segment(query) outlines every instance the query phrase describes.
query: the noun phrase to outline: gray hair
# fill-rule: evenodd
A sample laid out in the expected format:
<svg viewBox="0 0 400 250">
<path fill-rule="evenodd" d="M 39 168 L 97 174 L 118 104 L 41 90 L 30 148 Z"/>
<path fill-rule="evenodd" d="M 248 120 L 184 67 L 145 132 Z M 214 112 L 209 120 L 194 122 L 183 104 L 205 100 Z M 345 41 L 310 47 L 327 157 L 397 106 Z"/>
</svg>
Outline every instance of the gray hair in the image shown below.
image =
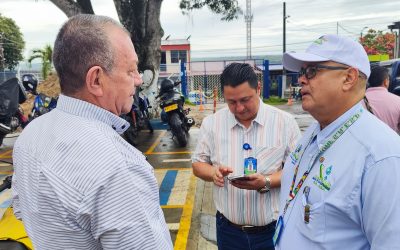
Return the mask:
<svg viewBox="0 0 400 250">
<path fill-rule="evenodd" d="M 60 81 L 61 92 L 67 95 L 72 95 L 82 89 L 85 84 L 87 71 L 93 66 L 97 65 L 101 67 L 107 72 L 111 72 L 114 65 L 114 51 L 106 32 L 106 28 L 110 26 L 121 27 L 129 36 L 129 33 L 123 26 L 113 19 L 105 16 L 92 15 L 86 14 L 81 14 L 72 17 L 62 26 L 58 34 L 54 45 L 53 58 L 54 65 L 59 77 Z"/>
</svg>

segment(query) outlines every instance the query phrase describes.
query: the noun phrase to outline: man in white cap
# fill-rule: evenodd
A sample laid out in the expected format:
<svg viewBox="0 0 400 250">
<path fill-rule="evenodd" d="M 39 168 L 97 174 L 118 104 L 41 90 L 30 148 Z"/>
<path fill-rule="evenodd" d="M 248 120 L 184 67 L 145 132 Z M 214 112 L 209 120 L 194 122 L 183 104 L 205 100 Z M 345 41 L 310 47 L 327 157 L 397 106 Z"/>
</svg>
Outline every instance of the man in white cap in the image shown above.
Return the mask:
<svg viewBox="0 0 400 250">
<path fill-rule="evenodd" d="M 296 148 L 287 159 L 283 170 L 281 191 L 280 214 L 274 239 L 277 249 L 400 249 L 400 139 L 398 135 L 373 115 L 364 109 L 361 101 L 364 95 L 367 78 L 370 74 L 370 67 L 367 55 L 362 46 L 353 40 L 335 35 L 325 35 L 313 42 L 304 53 L 284 53 L 282 66 L 291 71 L 299 72 L 299 81 L 302 86 L 302 107 L 317 120 L 304 134 Z"/>
</svg>

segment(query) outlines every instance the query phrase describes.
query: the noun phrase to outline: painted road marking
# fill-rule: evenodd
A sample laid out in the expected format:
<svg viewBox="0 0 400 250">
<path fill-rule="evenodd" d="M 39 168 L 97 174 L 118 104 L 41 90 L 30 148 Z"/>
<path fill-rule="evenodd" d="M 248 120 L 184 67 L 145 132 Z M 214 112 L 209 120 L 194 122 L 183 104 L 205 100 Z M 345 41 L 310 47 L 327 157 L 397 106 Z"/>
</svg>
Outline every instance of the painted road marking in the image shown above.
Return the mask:
<svg viewBox="0 0 400 250">
<path fill-rule="evenodd" d="M 190 229 L 194 203 L 194 199 L 196 191 L 196 177 L 193 175 L 191 175 L 190 182 L 187 195 L 186 196 L 186 201 L 183 210 L 180 222 L 179 229 L 175 242 L 174 249 L 177 250 L 185 250 L 187 245 L 188 238 Z"/>
<path fill-rule="evenodd" d="M 183 151 L 181 152 L 147 152 L 144 154 L 149 155 L 166 155 L 181 154 L 191 154 L 194 152 L 192 151 Z"/>
<path fill-rule="evenodd" d="M 177 174 L 177 171 L 175 170 L 168 170 L 164 177 L 159 189 L 160 203 L 160 205 L 167 205 L 172 189 L 174 185 Z"/>
<path fill-rule="evenodd" d="M 174 205 L 185 204 L 189 186 L 190 178 L 192 174 L 192 171 L 188 170 L 189 171 L 179 171 L 175 181 L 175 185 L 173 187 L 171 191 L 171 194 L 168 201 L 168 205 Z"/>
<path fill-rule="evenodd" d="M 154 151 L 155 147 L 159 144 L 162 138 L 166 134 L 166 130 L 163 130 L 160 134 L 155 141 L 145 153 L 146 154 L 150 154 Z"/>
<path fill-rule="evenodd" d="M 166 163 L 177 162 L 189 162 L 192 160 L 190 159 L 167 159 L 165 160 L 162 161 Z"/>
<path fill-rule="evenodd" d="M 168 229 L 172 231 L 177 231 L 179 228 L 180 223 L 167 223 Z"/>
<path fill-rule="evenodd" d="M 0 154 L 0 158 L 5 159 L 11 158 L 12 156 L 12 151 L 14 150 L 10 150 L 6 151 L 4 153 Z"/>
</svg>

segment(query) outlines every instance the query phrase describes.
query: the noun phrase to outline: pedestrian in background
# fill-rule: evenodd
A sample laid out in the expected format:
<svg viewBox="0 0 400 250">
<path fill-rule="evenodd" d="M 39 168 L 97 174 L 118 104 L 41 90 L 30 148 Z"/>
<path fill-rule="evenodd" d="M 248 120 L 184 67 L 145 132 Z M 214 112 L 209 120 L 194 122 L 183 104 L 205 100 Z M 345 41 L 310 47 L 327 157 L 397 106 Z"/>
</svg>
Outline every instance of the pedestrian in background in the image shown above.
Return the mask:
<svg viewBox="0 0 400 250">
<path fill-rule="evenodd" d="M 213 182 L 213 197 L 217 212 L 216 217 L 218 249 L 274 249 L 272 238 L 278 213 L 280 179 L 282 163 L 294 147 L 300 135 L 300 130 L 292 115 L 271 106 L 264 104 L 260 98 L 260 84 L 253 69 L 249 64 L 239 63 L 232 63 L 225 68 L 221 76 L 221 84 L 224 97 L 228 107 L 221 110 L 203 120 L 200 130 L 200 136 L 195 152 L 192 157 L 192 164 L 194 175 L 206 181 Z M 241 175 L 245 173 L 254 173 L 247 176 L 247 180 L 227 182 L 227 175 Z"/>
<path fill-rule="evenodd" d="M 366 97 L 374 115 L 375 115 L 400 135 L 400 97 L 388 91 L 389 83 L 389 73 L 387 68 L 380 66 L 376 66 L 371 69 L 371 74 L 368 80 L 369 86 L 366 91 Z"/>
<path fill-rule="evenodd" d="M 108 17 L 92 15 L 78 15 L 71 18 L 63 25 L 58 34 L 54 46 L 53 61 L 60 80 L 61 92 L 56 109 L 34 120 L 23 131 L 15 143 L 13 155 L 14 165 L 13 188 L 13 203 L 15 215 L 22 220 L 35 249 L 172 249 L 171 238 L 159 202 L 158 186 L 152 168 L 141 153 L 129 144 L 119 135 L 127 129 L 129 124 L 118 116 L 131 110 L 135 90 L 142 82 L 138 69 L 138 58 L 129 34 L 119 23 Z"/>
<path fill-rule="evenodd" d="M 299 72 L 299 80 L 302 86 L 302 107 L 312 115 L 317 121 L 309 127 L 295 149 L 288 158 L 283 169 L 281 193 L 280 214 L 275 235 L 276 249 L 281 250 L 304 249 L 324 249 L 328 250 L 347 249 L 357 250 L 376 249 L 400 249 L 400 212 L 400 138 L 396 133 L 363 107 L 362 102 L 365 93 L 367 78 L 370 74 L 370 67 L 368 57 L 363 47 L 351 39 L 335 35 L 324 35 L 312 43 L 304 53 L 285 53 L 283 57 L 283 66 L 290 71 Z"/>
</svg>

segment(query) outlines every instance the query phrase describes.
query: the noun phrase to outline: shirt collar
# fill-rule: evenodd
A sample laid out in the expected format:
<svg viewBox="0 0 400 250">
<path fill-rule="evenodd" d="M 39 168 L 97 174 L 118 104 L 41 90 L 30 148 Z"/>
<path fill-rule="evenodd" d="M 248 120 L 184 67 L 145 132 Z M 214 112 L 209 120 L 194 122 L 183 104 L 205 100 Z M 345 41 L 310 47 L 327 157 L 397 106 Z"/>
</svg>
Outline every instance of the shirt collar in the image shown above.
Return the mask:
<svg viewBox="0 0 400 250">
<path fill-rule="evenodd" d="M 265 111 L 264 113 L 265 108 L 261 99 L 259 97 L 259 107 L 257 113 L 257 115 L 254 120 L 253 118 L 252 124 L 253 122 L 257 122 L 260 125 L 264 125 L 265 123 Z M 239 122 L 235 117 L 233 113 L 228 109 L 229 113 L 228 118 L 228 125 L 230 129 L 231 129 L 237 125 L 240 126 L 244 126 L 239 123 Z"/>
<path fill-rule="evenodd" d="M 341 126 L 352 116 L 357 113 L 360 109 L 364 109 L 362 105 L 362 101 L 361 101 L 355 105 L 350 109 L 343 114 L 330 124 L 322 130 L 320 130 L 320 126 L 318 125 L 317 124 L 315 131 L 314 129 L 314 134 L 316 134 L 316 142 L 320 150 L 324 144 L 329 138 L 329 136 Z"/>
<path fill-rule="evenodd" d="M 56 108 L 62 111 L 78 116 L 91 120 L 96 120 L 104 123 L 114 129 L 117 133 L 121 134 L 128 129 L 130 125 L 127 121 L 112 113 L 100 107 L 85 101 L 71 97 L 60 94 L 58 99 Z"/>
<path fill-rule="evenodd" d="M 366 92 L 375 92 L 377 91 L 382 92 L 380 91 L 388 92 L 388 89 L 386 87 L 380 86 L 378 87 L 370 87 L 366 89 Z"/>
</svg>

